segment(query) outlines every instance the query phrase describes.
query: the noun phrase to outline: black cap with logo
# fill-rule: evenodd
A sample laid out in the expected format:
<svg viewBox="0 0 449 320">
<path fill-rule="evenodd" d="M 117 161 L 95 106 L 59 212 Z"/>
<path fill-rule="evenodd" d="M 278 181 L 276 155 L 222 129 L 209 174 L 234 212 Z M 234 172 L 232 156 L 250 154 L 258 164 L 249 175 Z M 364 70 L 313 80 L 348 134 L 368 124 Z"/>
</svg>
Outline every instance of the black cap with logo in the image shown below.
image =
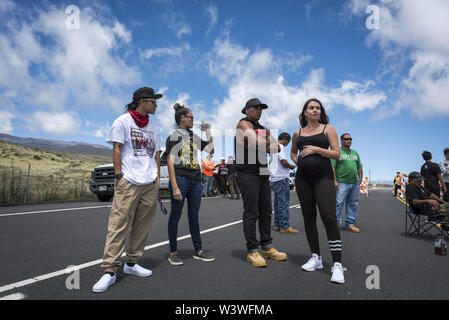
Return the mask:
<svg viewBox="0 0 449 320">
<path fill-rule="evenodd" d="M 251 107 L 262 106 L 262 109 L 267 109 L 268 107 L 267 105 L 263 103 L 257 98 L 252 98 L 246 102 L 245 106 L 242 110 L 242 113 L 245 114 L 246 114 L 246 109 L 250 108 Z"/>
<path fill-rule="evenodd" d="M 144 87 L 140 88 L 133 93 L 133 100 L 136 101 L 142 99 L 159 99 L 163 97 L 163 95 L 161 94 L 155 94 L 154 89 L 152 88 L 147 87 Z"/>
</svg>

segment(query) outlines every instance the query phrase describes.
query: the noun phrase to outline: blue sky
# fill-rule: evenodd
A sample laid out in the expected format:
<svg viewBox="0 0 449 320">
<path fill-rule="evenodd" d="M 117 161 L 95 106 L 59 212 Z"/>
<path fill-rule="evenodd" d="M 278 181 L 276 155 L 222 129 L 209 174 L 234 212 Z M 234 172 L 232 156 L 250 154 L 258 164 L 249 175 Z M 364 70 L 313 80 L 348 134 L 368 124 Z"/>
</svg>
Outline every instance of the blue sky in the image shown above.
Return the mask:
<svg viewBox="0 0 449 320">
<path fill-rule="evenodd" d="M 370 170 L 372 180 L 385 179 L 389 182 L 398 170 L 406 173 L 420 168 L 422 163 L 421 152 L 426 149 L 433 153 L 435 161 L 441 161 L 443 149 L 449 146 L 449 43 L 446 38 L 449 33 L 449 3 L 444 0 L 385 0 L 233 1 L 168 0 L 92 1 L 21 1 L 1 0 L 0 8 L 0 132 L 23 137 L 34 137 L 86 142 L 104 145 L 105 134 L 115 118 L 121 114 L 137 88 L 147 85 L 164 94 L 154 119 L 161 126 L 164 140 L 174 125 L 172 105 L 177 101 L 193 109 L 195 118 L 212 122 L 216 144 L 216 159 L 232 154 L 231 139 L 219 139 L 232 129 L 242 116 L 240 110 L 248 99 L 257 97 L 269 105 L 260 121 L 275 132 L 293 132 L 299 125 L 297 120 L 303 104 L 310 96 L 320 99 L 338 133 L 349 132 L 353 137 L 353 147 L 361 156 L 367 176 Z M 79 12 L 65 11 L 69 5 L 75 5 Z"/>
</svg>

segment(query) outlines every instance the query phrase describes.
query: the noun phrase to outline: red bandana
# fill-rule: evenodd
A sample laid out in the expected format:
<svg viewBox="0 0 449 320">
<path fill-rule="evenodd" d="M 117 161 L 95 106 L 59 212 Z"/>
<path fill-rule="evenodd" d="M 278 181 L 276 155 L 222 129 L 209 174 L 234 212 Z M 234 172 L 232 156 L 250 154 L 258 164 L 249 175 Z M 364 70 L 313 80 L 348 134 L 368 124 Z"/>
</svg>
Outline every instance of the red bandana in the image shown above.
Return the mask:
<svg viewBox="0 0 449 320">
<path fill-rule="evenodd" d="M 135 122 L 137 126 L 138 126 L 141 128 L 147 126 L 149 121 L 149 116 L 147 115 L 143 115 L 138 112 L 134 110 L 129 110 L 130 115 L 131 115 Z"/>
</svg>

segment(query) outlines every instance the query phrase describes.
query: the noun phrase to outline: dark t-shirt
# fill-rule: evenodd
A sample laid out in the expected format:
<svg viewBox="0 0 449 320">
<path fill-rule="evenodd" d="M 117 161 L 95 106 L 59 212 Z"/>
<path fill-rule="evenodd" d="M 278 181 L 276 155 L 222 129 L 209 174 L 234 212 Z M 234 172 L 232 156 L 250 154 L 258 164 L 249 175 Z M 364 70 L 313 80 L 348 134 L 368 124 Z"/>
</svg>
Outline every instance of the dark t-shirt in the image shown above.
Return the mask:
<svg viewBox="0 0 449 320">
<path fill-rule="evenodd" d="M 234 146 L 236 169 L 238 173 L 243 173 L 256 174 L 262 176 L 269 177 L 270 171 L 268 170 L 266 152 L 264 151 L 259 154 L 258 146 L 251 146 L 240 136 L 238 140 L 236 135 L 234 139 Z M 254 130 L 256 134 L 265 137 L 266 135 L 266 128 L 257 121 L 250 120 L 247 116 L 244 118 L 240 119 L 240 121 L 244 120 L 252 124 Z"/>
<path fill-rule="evenodd" d="M 234 176 L 236 174 L 236 170 L 235 161 L 234 159 L 232 163 L 227 162 L 226 166 L 228 169 L 228 175 L 230 176 Z"/>
<path fill-rule="evenodd" d="M 438 164 L 431 162 L 427 163 L 427 161 L 421 168 L 421 174 L 425 179 L 425 186 L 438 196 L 439 196 L 439 182 L 438 175 L 441 174 L 441 170 Z M 438 190 L 438 192 L 435 191 Z"/>
<path fill-rule="evenodd" d="M 417 205 L 412 205 L 412 201 L 415 200 L 422 200 L 431 199 L 430 196 L 431 192 L 427 189 L 424 187 L 419 187 L 419 188 L 411 184 L 409 184 L 406 188 L 406 199 L 412 207 L 415 212 L 421 214 L 432 214 L 433 210 L 431 205 L 427 204 Z"/>
<path fill-rule="evenodd" d="M 175 156 L 174 163 L 175 172 L 176 176 L 182 176 L 192 180 L 201 181 L 201 167 L 198 161 L 198 151 L 202 151 L 208 144 L 208 142 L 203 140 L 192 131 L 183 129 L 177 129 L 166 139 L 166 154 L 172 153 Z"/>
</svg>

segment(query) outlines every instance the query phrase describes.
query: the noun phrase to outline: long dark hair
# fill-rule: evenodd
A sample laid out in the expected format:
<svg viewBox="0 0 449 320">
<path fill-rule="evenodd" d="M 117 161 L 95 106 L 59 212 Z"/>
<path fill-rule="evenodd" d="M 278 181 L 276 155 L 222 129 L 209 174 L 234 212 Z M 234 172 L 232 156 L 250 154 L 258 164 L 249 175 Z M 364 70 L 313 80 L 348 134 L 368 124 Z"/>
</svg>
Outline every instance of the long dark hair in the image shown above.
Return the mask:
<svg viewBox="0 0 449 320">
<path fill-rule="evenodd" d="M 305 103 L 303 107 L 302 112 L 299 117 L 299 121 L 302 128 L 306 127 L 308 122 L 306 117 L 305 115 L 305 111 L 309 103 L 313 101 L 319 103 L 321 110 L 320 115 L 320 119 L 317 121 L 322 124 L 328 124 L 329 122 L 329 117 L 328 117 L 322 104 L 318 99 L 314 98 L 309 98 Z"/>
<path fill-rule="evenodd" d="M 175 111 L 175 121 L 178 127 L 182 116 L 186 116 L 191 110 L 182 105 L 181 105 L 178 103 L 176 103 L 173 107 L 173 108 Z"/>
<path fill-rule="evenodd" d="M 134 100 L 130 103 L 126 105 L 125 106 L 125 113 L 129 111 L 130 110 L 136 110 L 139 104 L 140 100 L 141 99 L 137 100 L 133 99 Z"/>
</svg>

